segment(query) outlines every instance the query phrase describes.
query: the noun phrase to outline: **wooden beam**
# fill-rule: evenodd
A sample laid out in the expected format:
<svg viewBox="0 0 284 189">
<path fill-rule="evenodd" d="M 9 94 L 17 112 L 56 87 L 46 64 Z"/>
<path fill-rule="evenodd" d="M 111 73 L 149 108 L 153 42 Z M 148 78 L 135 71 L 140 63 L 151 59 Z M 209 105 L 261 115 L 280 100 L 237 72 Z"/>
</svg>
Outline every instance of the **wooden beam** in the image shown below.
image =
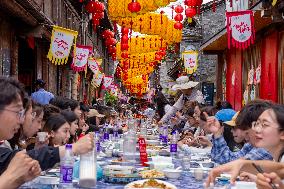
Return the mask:
<svg viewBox="0 0 284 189">
<path fill-rule="evenodd" d="M 11 13 L 13 16 L 18 17 L 28 24 L 34 26 L 38 25 L 37 24 L 37 20 L 26 10 L 19 4 L 14 0 L 1 0 L 0 7 L 2 9 Z"/>
</svg>

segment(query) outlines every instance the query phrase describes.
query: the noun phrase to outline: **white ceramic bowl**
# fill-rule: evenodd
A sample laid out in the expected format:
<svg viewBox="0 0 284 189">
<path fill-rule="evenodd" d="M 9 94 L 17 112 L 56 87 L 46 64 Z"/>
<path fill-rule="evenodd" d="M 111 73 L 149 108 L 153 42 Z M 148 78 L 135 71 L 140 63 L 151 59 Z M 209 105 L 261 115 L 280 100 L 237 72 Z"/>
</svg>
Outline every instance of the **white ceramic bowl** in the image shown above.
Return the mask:
<svg viewBox="0 0 284 189">
<path fill-rule="evenodd" d="M 168 177 L 170 179 L 177 179 L 181 176 L 182 170 L 168 169 L 167 169 L 163 170 L 163 171 L 166 177 Z"/>
<path fill-rule="evenodd" d="M 235 184 L 235 188 L 233 189 L 258 189 L 256 187 L 256 183 L 254 182 L 249 182 L 241 181 L 237 181 Z"/>
</svg>

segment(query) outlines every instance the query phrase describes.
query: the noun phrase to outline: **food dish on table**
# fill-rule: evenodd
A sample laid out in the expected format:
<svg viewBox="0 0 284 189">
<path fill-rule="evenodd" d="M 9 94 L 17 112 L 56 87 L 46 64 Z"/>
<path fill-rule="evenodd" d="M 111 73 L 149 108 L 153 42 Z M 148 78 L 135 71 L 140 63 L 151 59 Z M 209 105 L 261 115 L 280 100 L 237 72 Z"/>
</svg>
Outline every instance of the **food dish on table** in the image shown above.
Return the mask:
<svg viewBox="0 0 284 189">
<path fill-rule="evenodd" d="M 142 178 L 146 179 L 155 178 L 164 178 L 165 176 L 163 172 L 158 171 L 154 169 L 152 170 L 141 171 L 139 174 Z"/>
<path fill-rule="evenodd" d="M 150 188 L 167 189 L 176 189 L 178 188 L 171 184 L 170 183 L 159 180 L 153 179 L 149 179 L 147 180 L 143 180 L 137 181 L 130 183 L 129 184 L 125 186 L 125 189 L 142 188 Z"/>
</svg>

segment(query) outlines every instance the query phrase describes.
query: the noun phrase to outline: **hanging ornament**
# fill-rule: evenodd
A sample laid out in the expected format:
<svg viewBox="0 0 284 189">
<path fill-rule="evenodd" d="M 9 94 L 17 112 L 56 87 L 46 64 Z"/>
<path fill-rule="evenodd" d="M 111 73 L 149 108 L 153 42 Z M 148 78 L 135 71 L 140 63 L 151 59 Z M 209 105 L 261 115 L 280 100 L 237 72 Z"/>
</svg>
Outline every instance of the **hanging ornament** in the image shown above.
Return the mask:
<svg viewBox="0 0 284 189">
<path fill-rule="evenodd" d="M 116 39 L 112 38 L 107 38 L 105 41 L 105 45 L 108 46 L 113 46 L 117 43 Z"/>
<path fill-rule="evenodd" d="M 177 5 L 174 10 L 175 10 L 176 13 L 181 13 L 185 10 L 184 9 L 181 5 Z"/>
<path fill-rule="evenodd" d="M 213 0 L 212 7 L 212 11 L 215 12 L 216 10 L 216 4 L 215 0 Z"/>
<path fill-rule="evenodd" d="M 136 13 L 140 11 L 141 10 L 141 6 L 139 2 L 136 1 L 138 0 L 132 0 L 132 2 L 128 4 L 128 10 L 132 13 Z"/>
<path fill-rule="evenodd" d="M 179 22 L 177 22 L 174 24 L 174 28 L 178 30 L 182 30 L 183 28 L 183 24 Z"/>
<path fill-rule="evenodd" d="M 195 8 L 187 8 L 185 11 L 185 15 L 189 18 L 193 18 L 196 14 L 197 13 Z"/>
<path fill-rule="evenodd" d="M 96 7 L 94 6 L 96 6 L 96 2 L 92 0 L 90 1 L 86 4 L 85 8 L 88 13 L 93 13 L 95 11 Z"/>
<path fill-rule="evenodd" d="M 174 18 L 175 21 L 180 22 L 183 20 L 183 15 L 181 14 L 176 14 L 176 16 Z"/>
<path fill-rule="evenodd" d="M 114 32 L 110 31 L 112 30 L 106 29 L 108 30 L 104 30 L 102 33 L 102 36 L 104 39 L 109 38 L 114 38 Z"/>
<path fill-rule="evenodd" d="M 255 37 L 254 20 L 253 13 L 250 9 L 245 11 L 231 12 L 226 12 L 227 22 L 228 47 L 230 50 L 231 46 L 231 42 L 234 48 L 235 47 L 241 49 L 245 49 L 254 43 Z"/>
</svg>

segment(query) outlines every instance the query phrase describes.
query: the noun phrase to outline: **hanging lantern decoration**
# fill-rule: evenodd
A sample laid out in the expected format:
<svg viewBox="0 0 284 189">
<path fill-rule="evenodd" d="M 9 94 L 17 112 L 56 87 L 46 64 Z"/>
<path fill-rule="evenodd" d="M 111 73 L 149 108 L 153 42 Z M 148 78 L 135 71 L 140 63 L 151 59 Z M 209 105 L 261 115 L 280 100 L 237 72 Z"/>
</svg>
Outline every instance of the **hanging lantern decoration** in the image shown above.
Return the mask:
<svg viewBox="0 0 284 189">
<path fill-rule="evenodd" d="M 177 22 L 174 24 L 174 28 L 178 30 L 182 30 L 183 28 L 183 24 L 181 22 Z"/>
<path fill-rule="evenodd" d="M 139 2 L 136 1 L 138 0 L 131 0 L 133 1 L 129 3 L 128 6 L 128 10 L 132 13 L 136 13 L 140 11 L 141 10 L 141 6 Z"/>
<path fill-rule="evenodd" d="M 177 5 L 174 10 L 176 11 L 174 12 L 181 14 L 179 13 L 183 13 L 184 9 L 181 5 Z"/>
<path fill-rule="evenodd" d="M 93 27 L 94 31 L 95 31 L 97 27 L 100 23 L 100 19 L 104 18 L 104 12 L 105 8 L 104 4 L 96 0 L 92 0 L 90 1 L 86 4 L 85 8 L 88 13 L 92 14 L 92 19 Z"/>
<path fill-rule="evenodd" d="M 117 66 L 116 70 L 116 74 L 117 78 L 121 78 L 122 70 L 120 66 Z"/>
<path fill-rule="evenodd" d="M 105 45 L 107 46 L 108 50 L 108 52 L 111 56 L 114 61 L 116 60 L 116 50 L 117 52 L 116 45 L 117 41 L 116 40 L 114 37 L 115 36 L 113 31 L 109 30 L 104 30 L 102 33 L 102 37 L 103 37 L 105 41 Z"/>
<path fill-rule="evenodd" d="M 122 53 L 121 52 L 121 57 L 125 59 L 128 58 L 128 51 L 129 47 L 128 42 L 129 38 L 128 37 L 129 29 L 125 27 L 122 27 L 121 30 L 122 35 L 121 38 L 121 44 L 120 48 Z"/>
<path fill-rule="evenodd" d="M 187 8 L 185 11 L 185 15 L 187 16 L 189 24 L 190 23 L 192 22 L 192 19 L 196 14 L 197 13 L 196 8 Z"/>
<path fill-rule="evenodd" d="M 177 22 L 174 24 L 174 28 L 178 30 L 182 30 L 183 26 L 181 22 L 182 22 L 183 18 L 183 15 L 181 14 L 184 10 L 184 9 L 181 5 L 177 5 L 175 8 L 176 16 L 175 14 L 174 20 Z"/>
</svg>

